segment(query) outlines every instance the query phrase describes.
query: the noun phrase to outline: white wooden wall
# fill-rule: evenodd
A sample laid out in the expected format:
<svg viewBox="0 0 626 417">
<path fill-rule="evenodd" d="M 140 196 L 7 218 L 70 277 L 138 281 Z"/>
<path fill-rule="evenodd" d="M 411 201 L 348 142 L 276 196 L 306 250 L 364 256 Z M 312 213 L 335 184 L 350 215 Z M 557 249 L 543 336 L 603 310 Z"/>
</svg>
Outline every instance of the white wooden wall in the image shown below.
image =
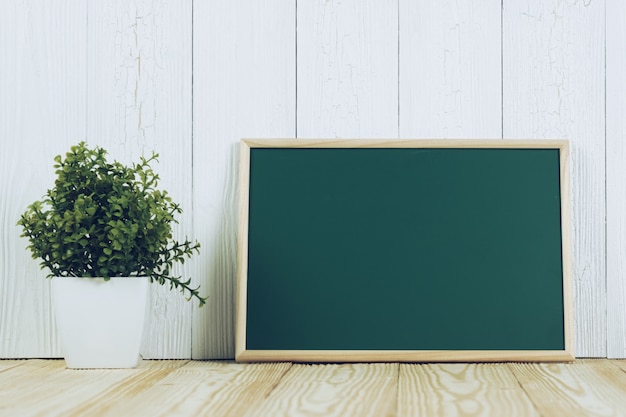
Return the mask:
<svg viewBox="0 0 626 417">
<path fill-rule="evenodd" d="M 233 358 L 234 349 L 234 296 L 238 142 L 241 137 L 452 138 L 568 138 L 572 143 L 573 224 L 577 355 L 588 357 L 626 357 L 626 149 L 622 139 L 626 132 L 626 4 L 621 0 L 470 0 L 461 2 L 437 0 L 244 0 L 228 1 L 206 0 L 5 0 L 0 15 L 0 357 L 60 357 L 60 348 L 51 313 L 49 283 L 25 249 L 26 243 L 15 224 L 27 204 L 40 197 L 53 182 L 52 158 L 80 140 L 106 147 L 115 158 L 128 162 L 154 150 L 161 154 L 159 168 L 162 184 L 185 209 L 177 233 L 200 239 L 203 251 L 180 272 L 193 276 L 211 298 L 202 310 L 163 288 L 154 286 L 152 310 L 143 351 L 150 358 Z"/>
</svg>

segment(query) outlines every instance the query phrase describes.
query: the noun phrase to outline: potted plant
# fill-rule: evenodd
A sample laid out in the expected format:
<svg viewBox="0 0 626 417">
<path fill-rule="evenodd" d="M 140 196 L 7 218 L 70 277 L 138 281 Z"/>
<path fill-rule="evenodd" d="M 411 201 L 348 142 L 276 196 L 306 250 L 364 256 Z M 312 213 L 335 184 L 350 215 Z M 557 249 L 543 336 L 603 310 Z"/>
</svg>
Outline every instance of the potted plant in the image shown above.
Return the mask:
<svg viewBox="0 0 626 417">
<path fill-rule="evenodd" d="M 70 148 L 64 159 L 59 155 L 54 158 L 56 178 L 54 185 L 40 200 L 31 204 L 17 222 L 23 231 L 22 236 L 28 238 L 33 258 L 41 260 L 41 267 L 48 270 L 52 283 L 53 304 L 67 365 L 71 368 L 104 368 L 133 367 L 137 365 L 147 301 L 149 283 L 156 283 L 180 290 L 203 305 L 206 301 L 191 284 L 191 280 L 172 274 L 173 267 L 199 251 L 199 243 L 186 239 L 180 243 L 172 238 L 172 224 L 177 222 L 174 216 L 183 212 L 165 191 L 157 190 L 159 177 L 149 165 L 158 159 L 158 153 L 127 166 L 115 161 L 107 161 L 107 152 L 99 146 L 91 150 L 84 141 Z"/>
</svg>

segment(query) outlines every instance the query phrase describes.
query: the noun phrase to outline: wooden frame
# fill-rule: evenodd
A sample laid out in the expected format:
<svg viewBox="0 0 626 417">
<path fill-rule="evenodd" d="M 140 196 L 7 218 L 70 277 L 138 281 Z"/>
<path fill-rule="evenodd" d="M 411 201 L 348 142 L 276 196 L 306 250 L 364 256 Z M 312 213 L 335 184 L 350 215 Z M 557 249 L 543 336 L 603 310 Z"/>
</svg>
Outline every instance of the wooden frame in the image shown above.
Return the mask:
<svg viewBox="0 0 626 417">
<path fill-rule="evenodd" d="M 571 219 L 569 171 L 569 143 L 564 140 L 342 140 L 243 139 L 240 145 L 240 193 L 239 212 L 236 341 L 236 360 L 245 362 L 262 361 L 333 362 L 463 362 L 469 361 L 488 362 L 513 361 L 570 361 L 574 359 L 572 282 Z M 246 348 L 246 317 L 248 262 L 248 236 L 250 165 L 250 148 L 438 148 L 479 149 L 483 148 L 512 149 L 559 149 L 560 160 L 561 222 L 564 326 L 565 349 L 561 350 L 250 350 Z"/>
</svg>

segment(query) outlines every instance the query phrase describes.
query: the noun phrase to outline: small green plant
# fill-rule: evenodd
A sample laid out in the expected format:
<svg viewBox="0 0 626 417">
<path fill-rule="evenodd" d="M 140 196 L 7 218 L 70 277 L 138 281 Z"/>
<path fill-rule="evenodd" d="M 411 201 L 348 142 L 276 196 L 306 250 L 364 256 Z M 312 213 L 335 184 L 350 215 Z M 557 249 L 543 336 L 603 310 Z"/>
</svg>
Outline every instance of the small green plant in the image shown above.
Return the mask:
<svg viewBox="0 0 626 417">
<path fill-rule="evenodd" d="M 182 213 L 180 206 L 172 201 L 168 193 L 157 189 L 159 177 L 149 165 L 159 157 L 154 153 L 147 159 L 142 157 L 139 162 L 127 167 L 116 161 L 111 163 L 106 160 L 107 151 L 98 147 L 91 149 L 83 142 L 71 147 L 64 159 L 59 155 L 54 158 L 56 178 L 54 188 L 48 190 L 42 199 L 31 204 L 17 222 L 23 229 L 22 237 L 28 237 L 33 258 L 41 260 L 41 269 L 48 268 L 51 273 L 47 276 L 100 277 L 149 276 L 150 280 L 188 294 L 188 299 L 197 298 L 201 306 L 205 304 L 206 298 L 201 297 L 197 288 L 190 287 L 191 279 L 183 280 L 181 276 L 172 276 L 172 268 L 177 263 L 181 263 L 199 251 L 200 243 L 191 241 L 177 242 L 172 237 L 172 223 L 177 223 L 173 215 Z"/>
</svg>

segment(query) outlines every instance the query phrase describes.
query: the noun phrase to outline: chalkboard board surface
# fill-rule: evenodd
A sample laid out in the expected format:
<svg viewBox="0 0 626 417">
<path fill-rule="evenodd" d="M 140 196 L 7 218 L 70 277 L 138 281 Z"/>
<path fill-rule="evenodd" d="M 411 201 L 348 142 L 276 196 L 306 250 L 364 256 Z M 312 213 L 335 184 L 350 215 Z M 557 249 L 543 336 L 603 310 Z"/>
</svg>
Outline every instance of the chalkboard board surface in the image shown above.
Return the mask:
<svg viewBox="0 0 626 417">
<path fill-rule="evenodd" d="M 338 362 L 355 361 L 564 361 L 573 359 L 571 334 L 572 318 L 568 143 L 564 141 L 443 140 L 423 141 L 348 140 L 243 140 L 241 144 L 239 251 L 236 356 L 239 361 L 281 360 Z"/>
</svg>

